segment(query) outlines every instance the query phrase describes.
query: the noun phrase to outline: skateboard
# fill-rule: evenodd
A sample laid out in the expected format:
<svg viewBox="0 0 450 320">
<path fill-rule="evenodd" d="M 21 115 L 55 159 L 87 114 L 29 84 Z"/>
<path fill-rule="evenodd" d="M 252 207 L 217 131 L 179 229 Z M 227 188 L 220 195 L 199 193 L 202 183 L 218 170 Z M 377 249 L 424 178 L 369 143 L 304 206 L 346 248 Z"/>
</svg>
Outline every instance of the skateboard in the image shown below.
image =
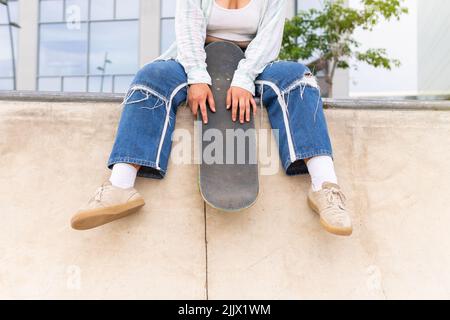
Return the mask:
<svg viewBox="0 0 450 320">
<path fill-rule="evenodd" d="M 227 212 L 239 211 L 248 208 L 254 204 L 259 192 L 259 186 L 255 124 L 252 114 L 251 121 L 242 124 L 238 121 L 233 122 L 231 118 L 231 110 L 226 110 L 226 96 L 239 61 L 245 57 L 241 48 L 233 43 L 225 42 L 213 42 L 205 47 L 207 58 L 207 69 L 212 79 L 212 90 L 216 105 L 216 113 L 211 112 L 208 108 L 208 124 L 201 123 L 201 132 L 199 140 L 200 145 L 199 186 L 201 194 L 205 202 L 212 207 Z M 198 118 L 201 122 L 201 114 Z"/>
</svg>

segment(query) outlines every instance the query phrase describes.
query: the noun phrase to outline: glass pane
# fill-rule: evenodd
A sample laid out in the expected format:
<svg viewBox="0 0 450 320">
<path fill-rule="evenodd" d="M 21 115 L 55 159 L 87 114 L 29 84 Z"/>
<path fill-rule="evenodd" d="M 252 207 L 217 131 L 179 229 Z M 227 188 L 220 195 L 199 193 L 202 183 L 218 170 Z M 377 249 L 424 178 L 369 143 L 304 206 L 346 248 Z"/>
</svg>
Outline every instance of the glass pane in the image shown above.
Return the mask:
<svg viewBox="0 0 450 320">
<path fill-rule="evenodd" d="M 0 90 L 13 90 L 13 79 L 4 79 L 0 78 Z"/>
<path fill-rule="evenodd" d="M 138 19 L 139 17 L 139 0 L 116 0 L 116 19 Z"/>
<path fill-rule="evenodd" d="M 91 76 L 93 77 L 89 77 L 89 92 L 94 92 L 111 93 L 112 91 L 112 81 L 113 77 L 109 76 L 103 76 L 105 77 L 99 76 Z"/>
<path fill-rule="evenodd" d="M 57 77 L 52 77 L 54 78 L 40 78 L 38 82 L 38 90 L 41 91 L 61 91 L 61 78 Z"/>
<path fill-rule="evenodd" d="M 91 24 L 90 49 L 90 63 L 89 68 L 90 74 L 121 74 L 132 74 L 136 72 L 138 68 L 138 52 L 139 42 L 138 21 L 116 21 L 114 22 L 97 22 Z"/>
<path fill-rule="evenodd" d="M 311 9 L 312 8 L 319 9 L 323 8 L 323 1 L 321 0 L 300 0 L 302 1 L 297 0 L 297 7 L 299 11 Z"/>
<path fill-rule="evenodd" d="M 7 14 L 6 7 L 4 5 L 0 5 L 0 24 L 3 24 L 8 23 L 7 20 Z"/>
<path fill-rule="evenodd" d="M 11 53 L 10 47 L 9 34 L 9 28 L 6 26 L 0 26 L 0 46 L 3 50 L 0 50 L 0 77 L 8 77 L 12 76 Z"/>
<path fill-rule="evenodd" d="M 10 15 L 12 23 L 13 22 L 18 22 L 18 2 L 16 1 L 9 1 L 8 5 L 9 7 Z M 3 5 L 0 5 L 0 24 L 6 24 L 8 23 L 7 12 L 7 7 Z"/>
<path fill-rule="evenodd" d="M 0 51 L 0 77 L 13 77 L 12 66 L 11 54 L 10 39 L 9 28 L 6 26 L 0 26 L 0 48 L 2 48 Z"/>
<path fill-rule="evenodd" d="M 91 20 L 110 20 L 114 19 L 114 0 L 91 0 Z"/>
<path fill-rule="evenodd" d="M 58 22 L 63 21 L 63 1 L 61 0 L 41 0 L 40 3 L 40 21 L 43 22 Z"/>
<path fill-rule="evenodd" d="M 86 92 L 86 78 L 84 77 L 65 77 L 63 80 L 63 91 L 68 92 Z"/>
<path fill-rule="evenodd" d="M 87 71 L 87 28 L 86 23 L 82 23 L 79 30 L 75 29 L 68 29 L 65 24 L 40 25 L 40 42 L 39 65 L 39 75 L 84 75 Z"/>
<path fill-rule="evenodd" d="M 8 6 L 9 4 L 10 11 L 11 21 L 17 23 L 19 22 L 18 2 L 19 1 L 12 1 L 10 0 Z"/>
<path fill-rule="evenodd" d="M 134 76 L 116 76 L 114 82 L 114 92 L 117 93 L 126 93 L 128 90 L 132 81 L 133 81 Z"/>
<path fill-rule="evenodd" d="M 171 44 L 175 41 L 175 20 L 173 19 L 168 19 L 166 20 L 162 20 L 161 29 L 161 48 L 162 52 L 163 52 L 168 49 Z"/>
<path fill-rule="evenodd" d="M 66 0 L 66 9 L 65 15 L 66 21 L 73 23 L 77 23 L 81 21 L 86 21 L 88 18 L 88 0 Z"/>
<path fill-rule="evenodd" d="M 173 17 L 175 16 L 176 0 L 165 0 L 160 2 L 162 7 L 161 10 L 161 16 L 164 18 L 169 17 Z"/>
</svg>

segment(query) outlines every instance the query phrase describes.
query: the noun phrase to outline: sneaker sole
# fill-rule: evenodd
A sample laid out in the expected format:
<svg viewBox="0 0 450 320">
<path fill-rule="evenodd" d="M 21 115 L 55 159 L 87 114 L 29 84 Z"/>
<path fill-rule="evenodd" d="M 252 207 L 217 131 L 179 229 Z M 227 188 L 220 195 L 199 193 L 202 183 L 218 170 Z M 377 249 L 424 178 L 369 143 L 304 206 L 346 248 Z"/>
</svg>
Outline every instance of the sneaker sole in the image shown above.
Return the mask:
<svg viewBox="0 0 450 320">
<path fill-rule="evenodd" d="M 92 229 L 111 222 L 125 217 L 134 213 L 143 206 L 145 205 L 144 199 L 140 198 L 141 199 L 134 200 L 123 204 L 81 212 L 77 214 L 72 220 L 71 223 L 72 228 L 76 230 L 85 230 Z"/>
<path fill-rule="evenodd" d="M 323 219 L 320 217 L 320 222 L 322 226 L 326 229 L 326 231 L 332 234 L 342 236 L 349 236 L 353 233 L 353 229 L 352 227 L 348 228 L 341 228 L 333 226 L 328 223 Z M 319 210 L 318 209 L 310 199 L 308 196 L 307 200 L 309 207 L 316 213 L 320 216 Z"/>
</svg>

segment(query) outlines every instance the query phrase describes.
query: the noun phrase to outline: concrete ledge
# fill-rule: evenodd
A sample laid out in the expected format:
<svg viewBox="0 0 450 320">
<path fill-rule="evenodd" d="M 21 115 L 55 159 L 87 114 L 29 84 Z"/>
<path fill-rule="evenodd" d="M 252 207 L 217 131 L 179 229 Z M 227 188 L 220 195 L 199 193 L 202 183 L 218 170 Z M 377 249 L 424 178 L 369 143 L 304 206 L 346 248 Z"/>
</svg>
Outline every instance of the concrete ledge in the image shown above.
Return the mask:
<svg viewBox="0 0 450 320">
<path fill-rule="evenodd" d="M 80 233 L 69 229 L 70 216 L 92 195 L 96 187 L 110 175 L 105 166 L 114 138 L 121 107 L 116 99 L 89 105 L 88 100 L 59 102 L 35 99 L 0 99 L 0 210 L 2 217 L 0 228 L 0 298 L 70 298 L 231 299 L 293 299 L 310 298 L 391 299 L 450 298 L 450 253 L 450 212 L 448 201 L 450 186 L 450 112 L 434 108 L 411 111 L 399 107 L 391 111 L 377 103 L 378 108 L 357 108 L 362 102 L 340 102 L 326 111 L 335 154 L 337 173 L 348 198 L 355 224 L 355 232 L 351 238 L 339 238 L 325 233 L 320 226 L 317 217 L 306 205 L 305 197 L 309 182 L 309 176 L 287 177 L 279 169 L 274 175 L 261 177 L 259 199 L 255 206 L 239 214 L 224 214 L 206 206 L 199 195 L 197 184 L 197 166 L 171 163 L 167 177 L 162 181 L 138 179 L 137 186 L 148 202 L 139 214 L 95 230 Z M 193 133 L 192 117 L 184 107 L 178 112 L 176 128 Z M 270 127 L 265 115 L 263 127 Z"/>
<path fill-rule="evenodd" d="M 425 110 L 450 111 L 450 101 L 438 101 L 402 100 L 363 99 L 324 99 L 324 107 L 334 109 L 368 109 L 391 110 Z M 14 91 L 0 91 L 0 101 L 24 101 L 47 102 L 70 102 L 81 103 L 85 102 L 106 103 L 122 103 L 124 96 L 123 94 L 97 93 L 77 93 L 55 92 Z"/>
<path fill-rule="evenodd" d="M 78 93 L 56 92 L 48 92 L 26 91 L 0 91 L 0 100 L 7 101 L 23 101 L 46 102 L 75 102 L 79 103 L 88 102 L 98 102 L 121 103 L 124 98 L 124 94 L 98 93 Z"/>
</svg>

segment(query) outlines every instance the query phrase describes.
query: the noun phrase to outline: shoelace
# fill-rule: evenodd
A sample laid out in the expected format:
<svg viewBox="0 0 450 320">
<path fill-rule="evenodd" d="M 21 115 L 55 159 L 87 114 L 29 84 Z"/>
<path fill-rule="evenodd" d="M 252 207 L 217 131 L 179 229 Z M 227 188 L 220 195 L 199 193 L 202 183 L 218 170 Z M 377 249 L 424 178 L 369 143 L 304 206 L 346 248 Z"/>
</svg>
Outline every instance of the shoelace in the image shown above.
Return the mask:
<svg viewBox="0 0 450 320">
<path fill-rule="evenodd" d="M 334 187 L 324 189 L 325 196 L 328 203 L 328 207 L 324 211 L 324 215 L 329 217 L 334 223 L 343 224 L 346 218 L 345 211 L 345 207 L 344 207 L 346 199 L 343 193 L 338 189 Z"/>
<path fill-rule="evenodd" d="M 93 199 L 94 200 L 100 202 L 101 202 L 104 189 L 104 186 L 103 186 L 99 188 L 96 193 Z"/>
<path fill-rule="evenodd" d="M 345 210 L 344 206 L 345 206 L 346 197 L 345 196 L 341 190 L 335 187 L 332 187 L 324 189 L 324 191 L 329 207 L 332 207 L 336 205 L 336 201 L 338 201 L 337 205 L 338 205 L 340 209 Z"/>
</svg>

